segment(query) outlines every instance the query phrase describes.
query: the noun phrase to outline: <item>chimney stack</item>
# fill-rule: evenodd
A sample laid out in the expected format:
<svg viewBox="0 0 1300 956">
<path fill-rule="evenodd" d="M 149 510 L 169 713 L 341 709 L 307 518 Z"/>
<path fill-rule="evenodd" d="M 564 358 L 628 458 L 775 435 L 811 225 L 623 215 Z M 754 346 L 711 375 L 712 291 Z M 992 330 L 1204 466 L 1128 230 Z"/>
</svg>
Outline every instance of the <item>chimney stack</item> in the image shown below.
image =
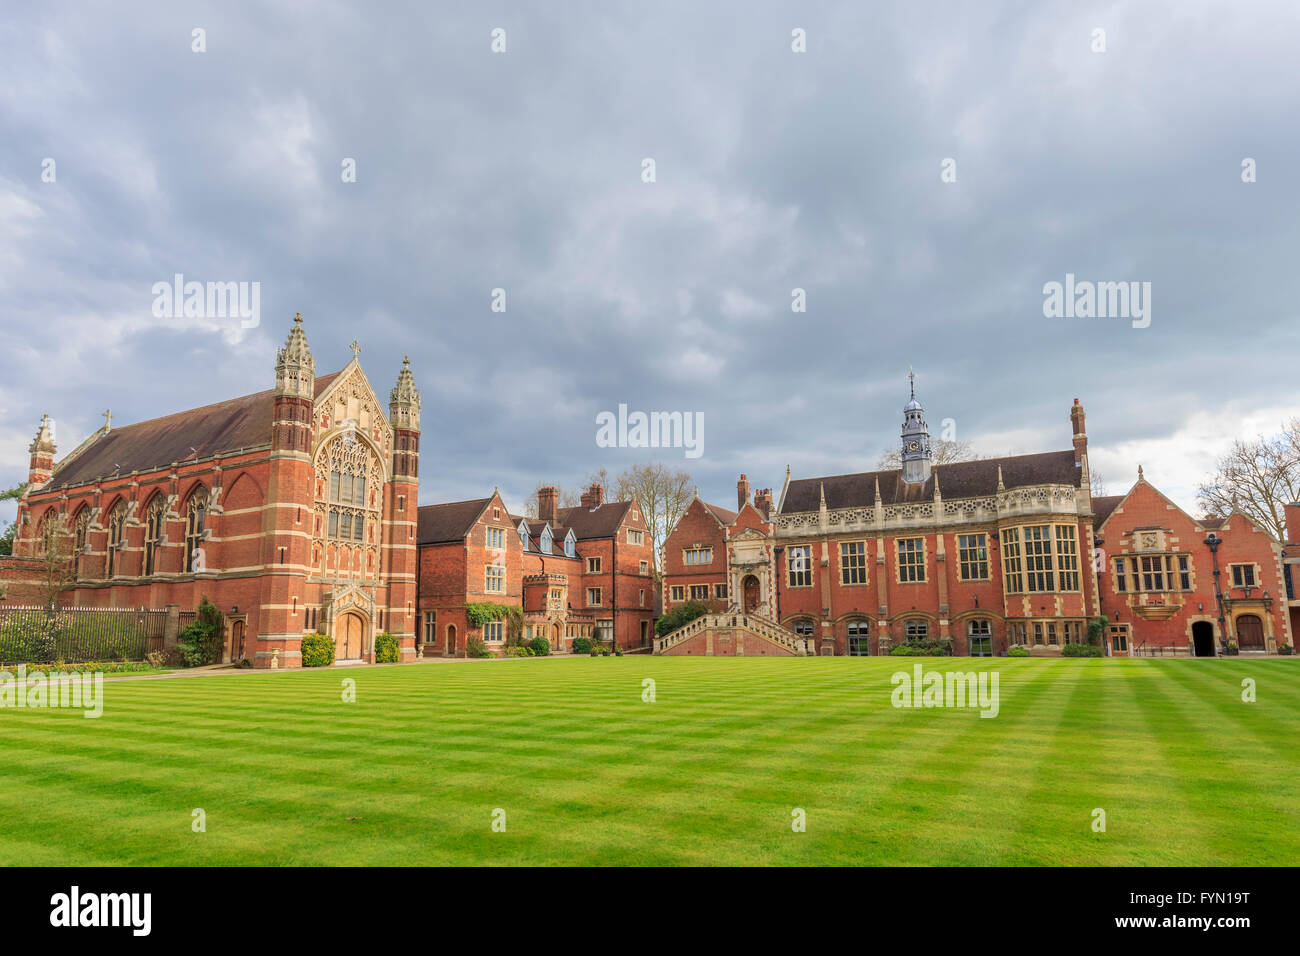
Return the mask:
<svg viewBox="0 0 1300 956">
<path fill-rule="evenodd" d="M 554 526 L 557 518 L 558 489 L 553 486 L 546 486 L 538 489 L 537 494 L 538 518 Z"/>
<path fill-rule="evenodd" d="M 1300 502 L 1292 502 L 1284 505 L 1285 525 L 1287 544 L 1300 543 Z"/>
<path fill-rule="evenodd" d="M 1070 413 L 1070 417 L 1073 433 L 1073 444 L 1076 463 L 1082 462 L 1087 453 L 1087 438 L 1085 428 L 1085 411 L 1078 398 L 1075 398 Z"/>
<path fill-rule="evenodd" d="M 738 511 L 743 509 L 745 505 L 749 502 L 750 490 L 750 485 L 745 474 L 741 474 L 737 484 L 737 489 Z"/>
<path fill-rule="evenodd" d="M 599 483 L 593 483 L 590 487 L 581 497 L 581 505 L 585 508 L 592 509 L 599 506 L 603 503 L 604 489 Z"/>
<path fill-rule="evenodd" d="M 755 494 L 754 503 L 755 507 L 760 513 L 765 521 L 769 519 L 773 507 L 772 492 L 770 488 L 758 490 Z"/>
</svg>

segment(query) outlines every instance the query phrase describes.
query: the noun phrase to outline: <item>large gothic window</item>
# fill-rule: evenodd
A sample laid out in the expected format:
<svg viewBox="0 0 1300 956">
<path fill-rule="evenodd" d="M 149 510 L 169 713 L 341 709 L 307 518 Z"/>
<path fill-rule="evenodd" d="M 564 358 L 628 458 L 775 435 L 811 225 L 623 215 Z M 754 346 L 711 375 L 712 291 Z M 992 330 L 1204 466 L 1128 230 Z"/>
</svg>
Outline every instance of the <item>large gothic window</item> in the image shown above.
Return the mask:
<svg viewBox="0 0 1300 956">
<path fill-rule="evenodd" d="M 209 498 L 207 489 L 200 487 L 188 499 L 186 511 L 186 548 L 185 571 L 190 572 L 207 570 L 202 545 L 206 523 Z"/>
<path fill-rule="evenodd" d="M 107 577 L 112 577 L 121 570 L 121 560 L 120 553 L 125 545 L 125 535 L 124 531 L 126 512 L 125 502 L 119 501 L 110 512 L 108 522 L 107 557 Z"/>
<path fill-rule="evenodd" d="M 322 548 L 320 553 L 332 555 L 321 570 L 339 573 L 360 573 L 363 568 L 372 574 L 375 567 L 384 475 L 379 458 L 367 443 L 352 432 L 344 432 L 326 443 L 317 454 L 317 534 L 320 539 L 349 547 Z M 368 552 L 363 561 L 361 551 Z"/>
<path fill-rule="evenodd" d="M 158 551 L 161 543 L 165 503 L 162 495 L 155 495 L 146 510 L 145 525 L 143 575 L 150 576 L 155 573 Z"/>
</svg>

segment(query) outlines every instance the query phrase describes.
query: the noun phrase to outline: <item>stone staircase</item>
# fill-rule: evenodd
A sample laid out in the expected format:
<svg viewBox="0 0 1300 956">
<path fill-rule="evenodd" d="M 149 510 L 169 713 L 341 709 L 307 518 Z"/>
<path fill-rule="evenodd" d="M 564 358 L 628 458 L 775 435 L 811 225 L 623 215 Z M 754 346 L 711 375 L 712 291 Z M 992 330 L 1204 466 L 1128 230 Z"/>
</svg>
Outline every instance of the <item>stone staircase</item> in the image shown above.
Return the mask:
<svg viewBox="0 0 1300 956">
<path fill-rule="evenodd" d="M 812 656 L 809 638 L 801 637 L 772 620 L 756 614 L 736 611 L 706 614 L 655 640 L 654 651 L 655 655 L 732 656 Z"/>
</svg>

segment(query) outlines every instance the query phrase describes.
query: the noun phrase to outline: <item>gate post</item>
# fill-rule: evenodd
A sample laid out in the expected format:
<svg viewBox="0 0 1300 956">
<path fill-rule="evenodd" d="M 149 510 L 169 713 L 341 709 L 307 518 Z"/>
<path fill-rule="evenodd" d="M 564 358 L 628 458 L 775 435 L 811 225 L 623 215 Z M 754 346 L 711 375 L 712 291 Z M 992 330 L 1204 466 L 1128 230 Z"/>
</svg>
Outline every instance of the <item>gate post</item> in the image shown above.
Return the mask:
<svg viewBox="0 0 1300 956">
<path fill-rule="evenodd" d="M 166 616 L 164 628 L 163 643 L 164 651 L 169 651 L 177 647 L 179 632 L 179 604 L 167 604 L 166 609 Z"/>
</svg>

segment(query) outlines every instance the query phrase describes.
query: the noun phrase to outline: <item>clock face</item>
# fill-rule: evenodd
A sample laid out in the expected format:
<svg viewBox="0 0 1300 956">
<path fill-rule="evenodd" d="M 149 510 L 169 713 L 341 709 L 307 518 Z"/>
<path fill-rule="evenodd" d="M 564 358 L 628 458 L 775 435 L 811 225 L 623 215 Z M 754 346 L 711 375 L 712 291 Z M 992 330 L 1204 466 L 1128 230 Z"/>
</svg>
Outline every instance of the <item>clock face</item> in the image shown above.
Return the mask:
<svg viewBox="0 0 1300 956">
<path fill-rule="evenodd" d="M 908 448 L 909 450 L 914 452 L 919 449 L 919 441 L 913 440 L 909 443 Z"/>
</svg>

